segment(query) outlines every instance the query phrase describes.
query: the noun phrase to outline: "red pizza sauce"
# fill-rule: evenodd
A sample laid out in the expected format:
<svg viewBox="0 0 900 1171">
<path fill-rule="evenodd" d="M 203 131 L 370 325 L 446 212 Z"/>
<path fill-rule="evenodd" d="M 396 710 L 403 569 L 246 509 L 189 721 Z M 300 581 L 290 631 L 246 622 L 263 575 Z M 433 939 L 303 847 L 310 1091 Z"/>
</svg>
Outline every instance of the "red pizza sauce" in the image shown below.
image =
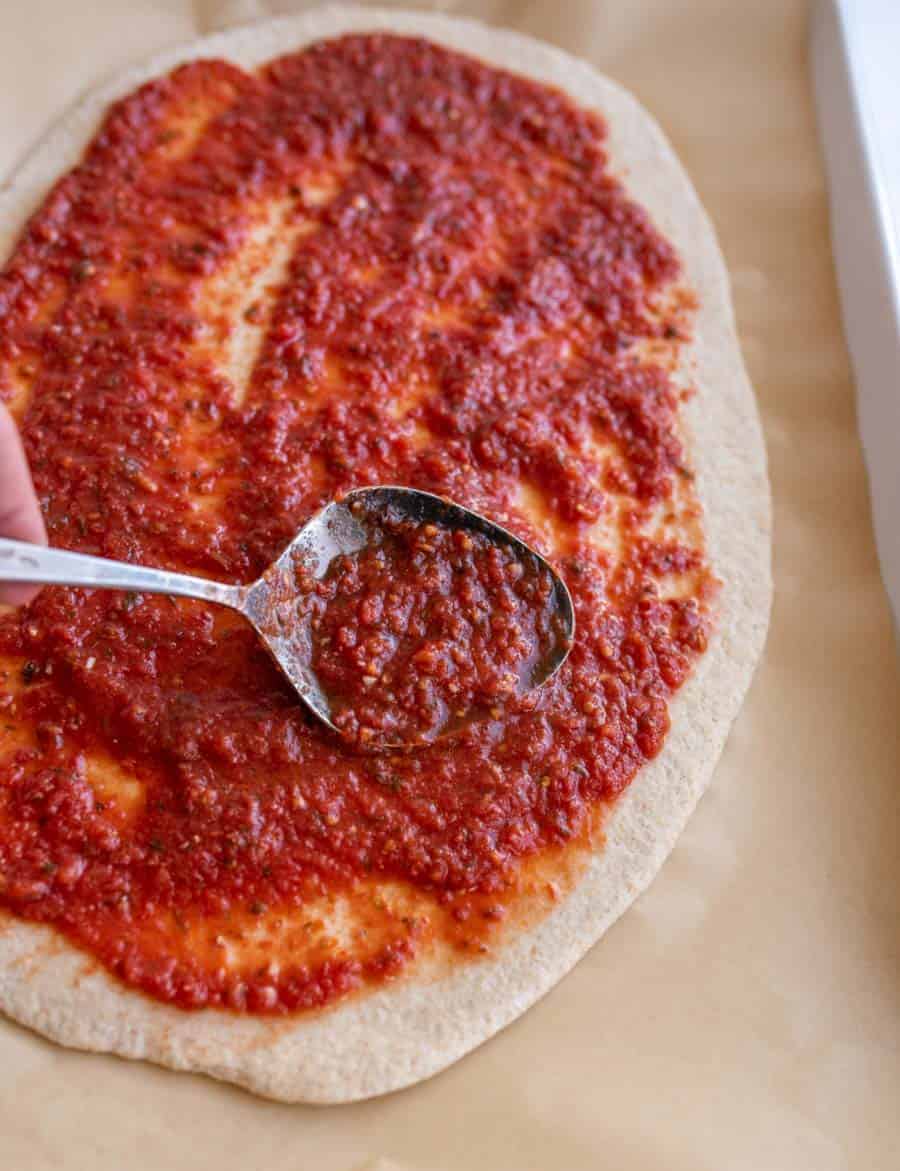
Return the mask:
<svg viewBox="0 0 900 1171">
<path fill-rule="evenodd" d="M 361 501 L 350 507 L 369 534 L 368 543 L 360 552 L 336 558 L 321 581 L 306 584 L 303 620 L 311 624 L 312 668 L 328 699 L 333 723 L 360 746 L 402 745 L 433 740 L 469 719 L 491 715 L 499 719 L 504 701 L 524 693 L 547 672 L 541 669 L 564 637 L 556 607 L 552 575 L 533 557 L 527 558 L 479 533 L 413 521 L 401 515 L 370 516 Z"/>
<path fill-rule="evenodd" d="M 475 905 L 497 921 L 525 862 L 564 848 L 661 748 L 669 725 L 668 702 L 706 645 L 711 578 L 699 544 L 649 532 L 650 516 L 683 519 L 690 474 L 677 433 L 679 392 L 646 347 L 677 343 L 685 328 L 666 308 L 680 269 L 674 251 L 606 169 L 604 122 L 555 91 L 421 41 L 373 34 L 319 44 L 248 74 L 222 61 L 187 65 L 114 105 L 79 165 L 50 191 L 0 276 L 0 393 L 14 408 L 27 391 L 21 427 L 53 545 L 247 584 L 257 577 L 322 503 L 362 484 L 403 483 L 447 496 L 488 515 L 556 559 L 574 596 L 578 633 L 570 658 L 551 682 L 414 753 L 358 753 L 305 712 L 247 625 L 214 606 L 159 598 L 48 587 L 25 609 L 0 618 L 0 907 L 26 920 L 51 925 L 131 987 L 185 1008 L 211 1006 L 277 1014 L 317 1006 L 400 972 L 424 946 L 416 916 L 389 920 L 362 941 L 236 970 L 221 960 L 219 934 L 204 924 L 295 916 L 325 897 L 385 882 L 468 923 Z M 290 252 L 258 288 L 240 266 L 258 231 Z M 239 376 L 226 358 L 237 322 L 259 334 L 248 372 Z M 123 779 L 133 803 L 104 796 L 97 761 Z M 250 304 L 223 297 L 216 283 L 233 267 Z M 594 534 L 613 529 L 619 552 Z"/>
</svg>

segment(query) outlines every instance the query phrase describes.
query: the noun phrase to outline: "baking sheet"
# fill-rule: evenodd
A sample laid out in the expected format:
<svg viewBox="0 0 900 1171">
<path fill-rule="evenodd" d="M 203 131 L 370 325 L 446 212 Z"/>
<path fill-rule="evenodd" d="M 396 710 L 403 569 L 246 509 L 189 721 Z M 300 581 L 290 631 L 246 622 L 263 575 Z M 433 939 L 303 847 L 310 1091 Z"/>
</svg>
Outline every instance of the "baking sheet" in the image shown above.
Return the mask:
<svg viewBox="0 0 900 1171">
<path fill-rule="evenodd" d="M 897 442 L 900 431 L 900 389 L 895 378 L 900 361 L 900 140 L 896 132 L 896 113 L 900 100 L 900 79 L 895 66 L 900 45 L 900 9 L 894 0 L 817 0 L 812 23 L 810 45 L 813 85 L 830 192 L 831 230 L 846 336 L 857 387 L 859 428 L 870 480 L 876 545 L 888 596 L 893 606 L 895 623 L 900 622 L 900 532 L 896 523 L 900 504 L 900 465 Z"/>
<path fill-rule="evenodd" d="M 900 674 L 876 560 L 828 240 L 826 200 L 806 66 L 806 11 L 802 2 L 683 0 L 496 2 L 431 5 L 527 31 L 581 55 L 631 88 L 667 130 L 715 220 L 730 265 L 745 355 L 763 407 L 776 509 L 776 604 L 767 654 L 713 783 L 678 847 L 651 889 L 557 989 L 509 1029 L 444 1074 L 410 1091 L 360 1105 L 328 1109 L 278 1106 L 204 1079 L 61 1049 L 0 1021 L 0 1165 L 22 1171 L 264 1168 L 268 1171 L 585 1171 L 603 1166 L 623 1171 L 783 1171 L 894 1168 L 900 1141 Z M 88 85 L 178 39 L 303 5 L 245 0 L 9 0 L 0 7 L 0 170 L 5 172 L 48 122 Z"/>
</svg>

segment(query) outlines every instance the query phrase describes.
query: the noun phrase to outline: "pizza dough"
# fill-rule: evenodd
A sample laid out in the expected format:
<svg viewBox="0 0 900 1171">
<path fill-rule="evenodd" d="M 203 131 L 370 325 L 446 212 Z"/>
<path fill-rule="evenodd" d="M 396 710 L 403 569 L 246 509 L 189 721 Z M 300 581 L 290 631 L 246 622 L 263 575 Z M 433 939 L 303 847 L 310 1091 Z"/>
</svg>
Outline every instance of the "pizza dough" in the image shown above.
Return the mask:
<svg viewBox="0 0 900 1171">
<path fill-rule="evenodd" d="M 581 62 L 518 35 L 432 15 L 334 8 L 215 36 L 166 54 L 89 97 L 39 145 L 0 200 L 6 252 L 53 179 L 76 162 L 109 102 L 184 60 L 221 56 L 247 68 L 319 38 L 378 29 L 417 34 L 563 88 L 574 100 L 599 109 L 608 123 L 611 168 L 681 254 L 688 282 L 700 295 L 688 372 L 699 390 L 686 409 L 711 561 L 723 583 L 718 632 L 693 675 L 671 703 L 672 728 L 661 755 L 639 773 L 606 821 L 606 841 L 572 895 L 535 928 L 518 936 L 498 957 L 457 968 L 436 984 L 409 978 L 319 1015 L 276 1021 L 214 1012 L 184 1013 L 127 990 L 50 931 L 5 916 L 0 934 L 0 1005 L 10 1016 L 65 1044 L 206 1072 L 284 1101 L 345 1102 L 396 1089 L 437 1072 L 511 1021 L 557 982 L 649 882 L 674 844 L 711 774 L 762 647 L 770 602 L 768 491 L 763 447 L 754 402 L 738 350 L 724 266 L 711 228 L 688 181 L 657 127 L 628 95 Z"/>
</svg>

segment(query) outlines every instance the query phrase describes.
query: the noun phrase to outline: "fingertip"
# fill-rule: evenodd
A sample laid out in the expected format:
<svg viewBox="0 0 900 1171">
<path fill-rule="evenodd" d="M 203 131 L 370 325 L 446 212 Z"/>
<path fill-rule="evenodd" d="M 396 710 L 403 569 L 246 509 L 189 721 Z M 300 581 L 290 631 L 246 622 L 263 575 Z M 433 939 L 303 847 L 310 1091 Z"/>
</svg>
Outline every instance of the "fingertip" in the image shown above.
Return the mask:
<svg viewBox="0 0 900 1171">
<path fill-rule="evenodd" d="M 42 545 L 48 543 L 45 523 L 35 491 L 22 442 L 14 419 L 0 402 L 0 536 Z M 1 587 L 0 600 L 10 593 L 10 587 Z M 15 587 L 12 591 L 18 598 L 22 592 L 22 587 Z M 32 587 L 24 587 L 27 593 Z"/>
<path fill-rule="evenodd" d="M 26 604 L 34 598 L 40 590 L 41 586 L 26 584 L 18 584 L 14 585 L 0 585 L 0 605 L 11 606 L 21 606 Z"/>
</svg>

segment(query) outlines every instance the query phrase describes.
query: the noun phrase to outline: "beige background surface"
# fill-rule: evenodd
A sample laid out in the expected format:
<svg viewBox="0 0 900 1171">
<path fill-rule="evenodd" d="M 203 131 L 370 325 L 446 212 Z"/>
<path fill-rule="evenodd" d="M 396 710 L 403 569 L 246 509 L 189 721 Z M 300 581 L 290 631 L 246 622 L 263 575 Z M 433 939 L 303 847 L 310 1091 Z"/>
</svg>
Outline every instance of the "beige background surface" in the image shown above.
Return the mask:
<svg viewBox="0 0 900 1171">
<path fill-rule="evenodd" d="M 693 0 L 474 2 L 433 5 L 527 31 L 585 57 L 633 90 L 673 139 L 716 223 L 732 274 L 739 327 L 764 414 L 776 507 L 776 604 L 767 655 L 708 795 L 655 885 L 562 984 L 524 1018 L 445 1074 L 411 1091 L 364 1105 L 327 1110 L 273 1105 L 203 1079 L 61 1050 L 0 1021 L 0 1165 L 24 1171 L 221 1167 L 333 1171 L 579 1171 L 607 1166 L 622 1171 L 780 1171 L 896 1168 L 900 1163 L 900 675 L 873 547 L 848 364 L 840 329 L 828 238 L 825 193 L 806 69 L 806 15 L 803 3 Z M 58 112 L 92 83 L 168 44 L 230 23 L 301 7 L 295 0 L 6 0 L 0 7 L 0 171 L 5 172 Z"/>
</svg>

